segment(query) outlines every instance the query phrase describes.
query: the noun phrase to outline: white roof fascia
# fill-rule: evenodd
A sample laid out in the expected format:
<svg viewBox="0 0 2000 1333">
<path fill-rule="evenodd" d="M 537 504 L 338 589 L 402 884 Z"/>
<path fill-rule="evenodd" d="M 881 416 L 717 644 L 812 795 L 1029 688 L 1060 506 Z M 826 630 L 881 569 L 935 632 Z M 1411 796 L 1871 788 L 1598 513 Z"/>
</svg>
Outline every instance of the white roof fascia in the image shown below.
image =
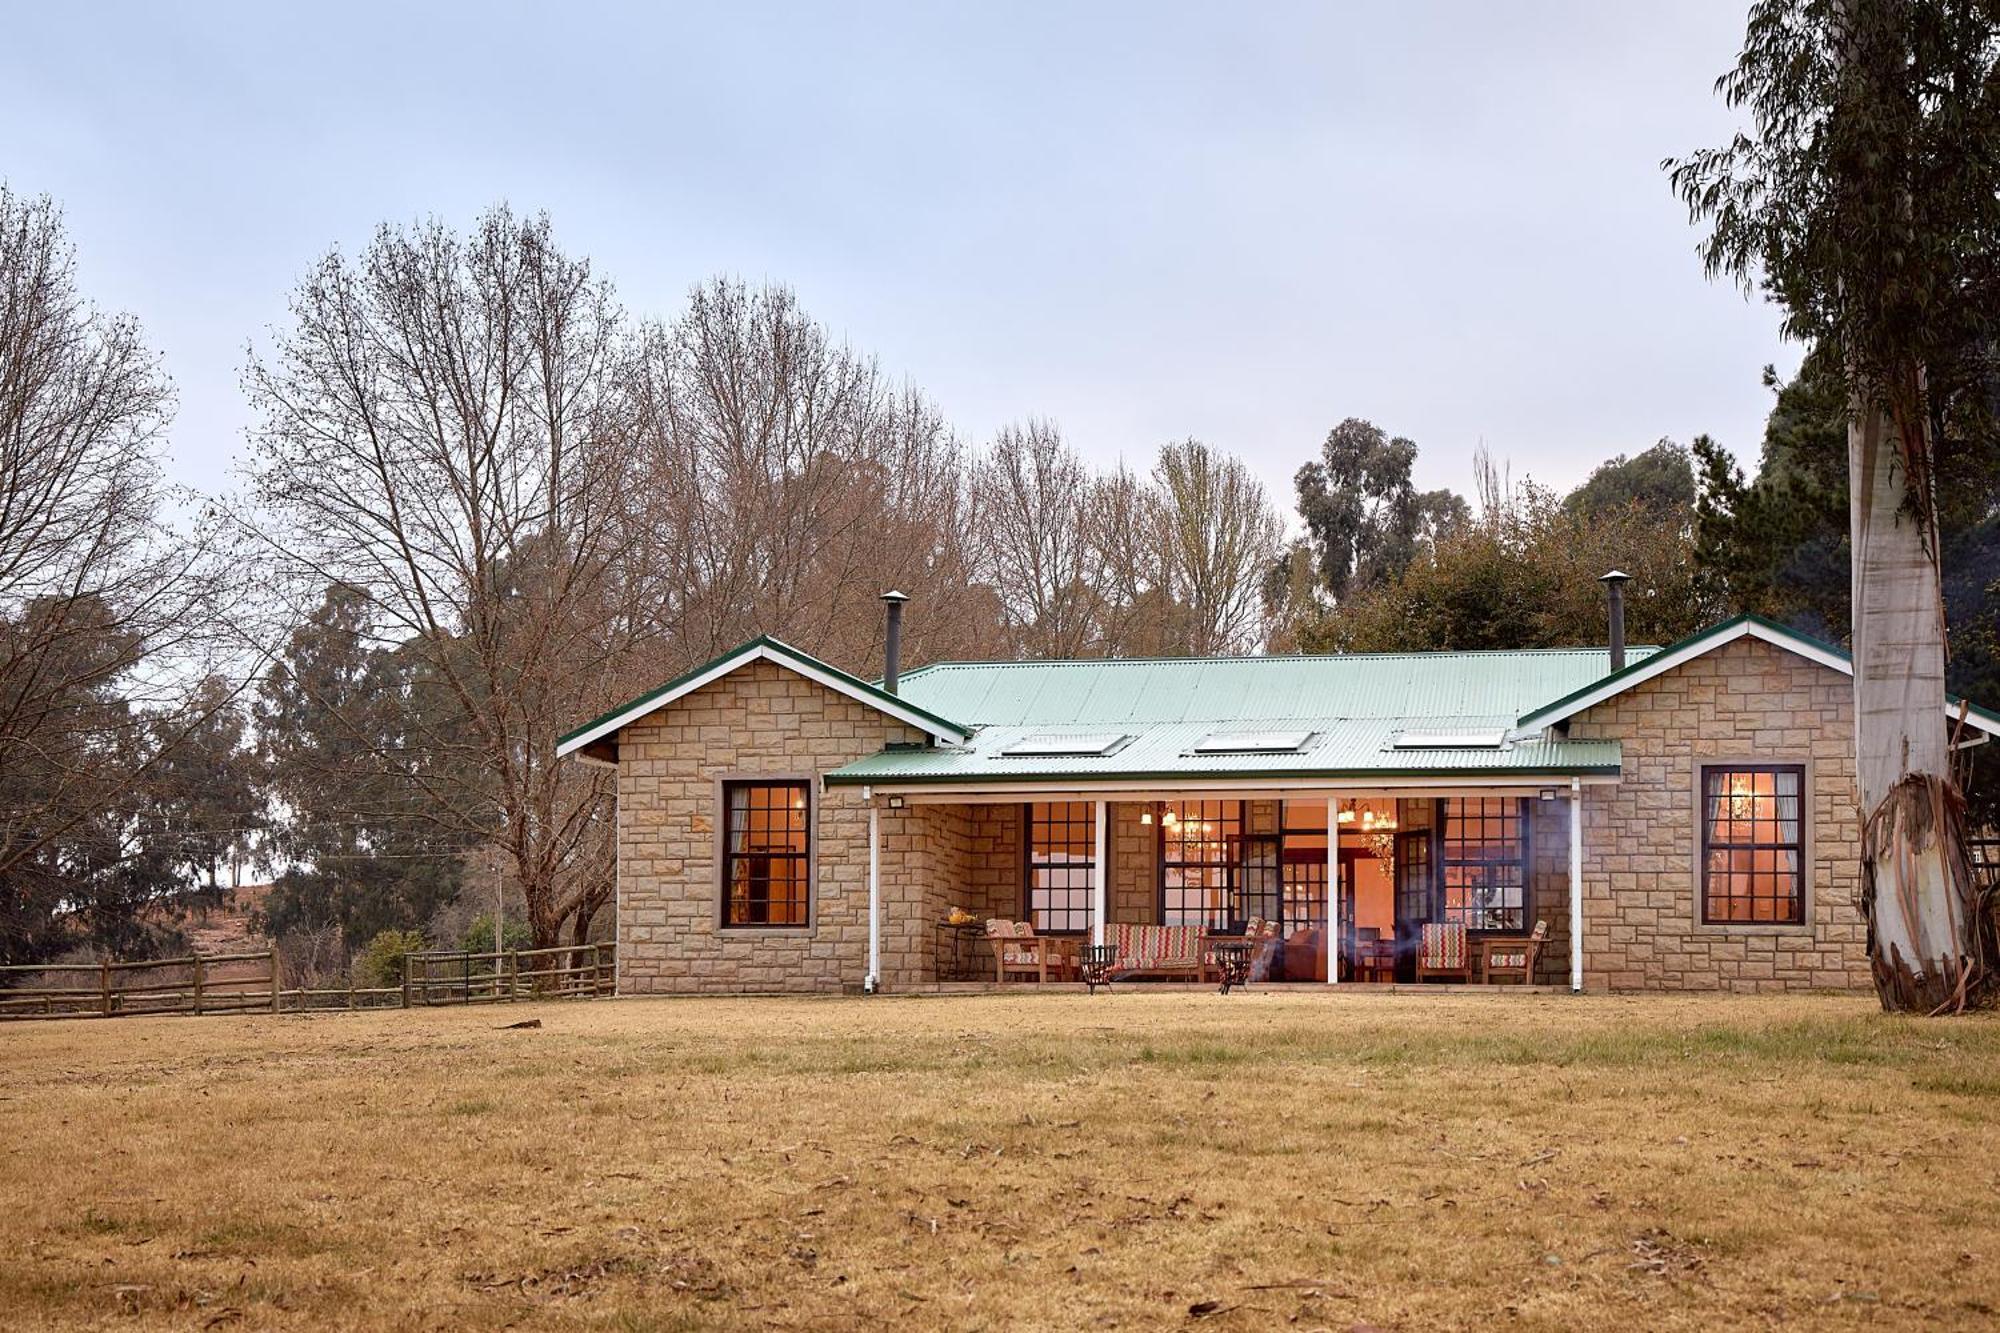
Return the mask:
<svg viewBox="0 0 2000 1333">
<path fill-rule="evenodd" d="M 738 656 L 726 658 L 671 691 L 644 700 L 559 744 L 557 755 L 562 758 L 754 662 L 766 660 L 812 680 L 871 709 L 889 715 L 935 738 L 963 744 L 969 737 L 968 732 L 941 729 L 938 723 L 912 710 L 898 706 L 870 692 L 859 690 L 846 680 L 797 655 L 776 650 L 768 643 L 759 643 Z"/>
</svg>

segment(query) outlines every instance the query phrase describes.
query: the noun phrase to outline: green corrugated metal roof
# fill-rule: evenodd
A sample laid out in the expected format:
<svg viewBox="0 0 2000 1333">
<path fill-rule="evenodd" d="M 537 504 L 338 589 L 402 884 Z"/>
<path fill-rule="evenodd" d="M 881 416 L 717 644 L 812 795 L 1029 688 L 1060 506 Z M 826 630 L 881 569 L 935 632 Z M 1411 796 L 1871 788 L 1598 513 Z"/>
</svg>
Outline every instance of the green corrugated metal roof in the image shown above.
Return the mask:
<svg viewBox="0 0 2000 1333">
<path fill-rule="evenodd" d="M 1394 739 L 1404 731 L 1509 731 L 1527 710 L 1606 676 L 1606 651 L 1580 650 L 1043 662 L 940 663 L 904 675 L 898 694 L 908 702 L 975 727 L 967 745 L 883 751 L 828 774 L 834 783 L 964 783 L 1093 780 L 1427 777 L 1477 773 L 1564 776 L 1618 772 L 1617 742 L 1526 739 L 1492 747 L 1398 749 Z M 1193 748 L 1211 732 L 1252 728 L 1311 733 L 1296 752 L 1196 754 Z M 1110 733 L 1132 738 L 1106 755 L 1010 757 L 1007 748 L 1029 737 Z M 1640 646 L 1627 655 L 1636 660 L 1656 650 Z"/>
<path fill-rule="evenodd" d="M 902 675 L 897 695 L 914 705 L 972 726 L 1090 726 L 1126 723 L 1153 724 L 1204 721 L 1265 724 L 1311 718 L 1497 719 L 1509 726 L 1526 711 L 1607 676 L 1609 655 L 1602 649 L 1541 650 L 1185 659 L 1127 659 L 1041 662 L 944 662 Z M 1638 646 L 1627 651 L 1634 664 L 1658 649 Z"/>
</svg>

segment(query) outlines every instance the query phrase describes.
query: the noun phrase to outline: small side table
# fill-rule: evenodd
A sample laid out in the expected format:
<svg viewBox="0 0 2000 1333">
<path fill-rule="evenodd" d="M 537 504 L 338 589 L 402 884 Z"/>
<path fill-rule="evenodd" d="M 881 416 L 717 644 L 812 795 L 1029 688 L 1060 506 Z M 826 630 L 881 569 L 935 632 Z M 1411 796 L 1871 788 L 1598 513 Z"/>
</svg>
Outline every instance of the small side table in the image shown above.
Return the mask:
<svg viewBox="0 0 2000 1333">
<path fill-rule="evenodd" d="M 1233 987 L 1246 985 L 1250 966 L 1252 949 L 1249 942 L 1240 939 L 1217 941 L 1209 948 L 1221 978 L 1220 994 L 1228 995 Z"/>
</svg>

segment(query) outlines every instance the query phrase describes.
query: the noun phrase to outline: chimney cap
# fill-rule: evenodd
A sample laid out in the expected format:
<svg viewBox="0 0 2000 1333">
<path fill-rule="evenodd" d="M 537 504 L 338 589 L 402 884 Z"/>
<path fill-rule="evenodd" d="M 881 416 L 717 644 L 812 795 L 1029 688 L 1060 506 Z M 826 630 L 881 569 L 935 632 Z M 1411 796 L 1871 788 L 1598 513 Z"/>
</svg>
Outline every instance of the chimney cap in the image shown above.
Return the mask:
<svg viewBox="0 0 2000 1333">
<path fill-rule="evenodd" d="M 880 594 L 880 600 L 887 602 L 906 602 L 910 599 L 908 595 L 898 590 L 893 589 Z"/>
<path fill-rule="evenodd" d="M 1598 581 L 1613 584 L 1622 583 L 1630 580 L 1631 576 L 1615 568 L 1599 577 Z"/>
</svg>

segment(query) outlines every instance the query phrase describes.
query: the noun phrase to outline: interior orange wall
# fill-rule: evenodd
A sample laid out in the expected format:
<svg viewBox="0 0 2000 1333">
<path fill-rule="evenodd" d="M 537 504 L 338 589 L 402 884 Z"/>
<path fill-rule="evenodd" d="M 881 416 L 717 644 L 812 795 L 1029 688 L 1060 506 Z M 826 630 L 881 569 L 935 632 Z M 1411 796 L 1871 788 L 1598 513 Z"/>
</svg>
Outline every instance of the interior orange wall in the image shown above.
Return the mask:
<svg viewBox="0 0 2000 1333">
<path fill-rule="evenodd" d="M 1393 935 L 1394 921 L 1393 880 L 1387 864 L 1370 855 L 1354 860 L 1355 918 L 1356 929 L 1373 927 L 1379 930 L 1385 940 Z"/>
</svg>

